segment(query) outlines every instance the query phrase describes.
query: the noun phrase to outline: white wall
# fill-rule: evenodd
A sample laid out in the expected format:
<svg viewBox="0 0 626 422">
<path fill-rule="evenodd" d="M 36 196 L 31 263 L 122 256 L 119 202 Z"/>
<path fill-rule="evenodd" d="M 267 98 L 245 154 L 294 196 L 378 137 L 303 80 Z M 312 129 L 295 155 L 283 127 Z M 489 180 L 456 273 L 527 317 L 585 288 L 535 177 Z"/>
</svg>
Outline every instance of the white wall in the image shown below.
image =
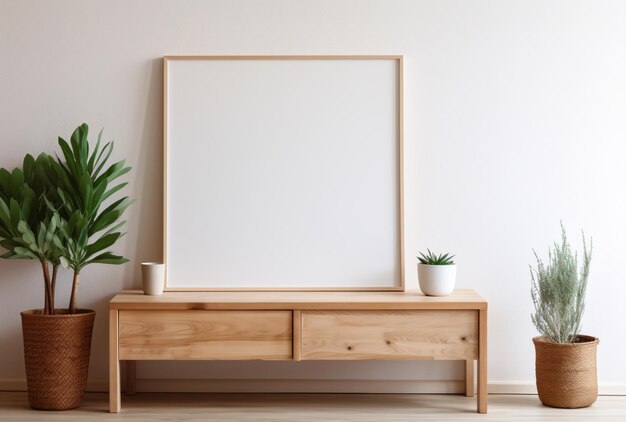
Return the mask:
<svg viewBox="0 0 626 422">
<path fill-rule="evenodd" d="M 69 136 L 73 128 L 84 121 L 117 140 L 114 156 L 128 158 L 133 168 L 129 193 L 138 200 L 128 214 L 128 233 L 117 249 L 133 261 L 124 267 L 93 266 L 84 271 L 79 304 L 98 310 L 90 375 L 92 380 L 106 379 L 106 302 L 119 289 L 139 286 L 138 262 L 161 258 L 162 69 L 160 57 L 167 54 L 405 54 L 406 230 L 409 286 L 416 286 L 414 254 L 425 247 L 456 251 L 459 265 L 458 287 L 472 287 L 490 301 L 490 382 L 534 382 L 528 263 L 532 262 L 531 247 L 545 255 L 549 243 L 559 237 L 559 218 L 569 227 L 572 239 L 579 243 L 578 229 L 584 227 L 595 243 L 584 332 L 600 336 L 599 375 L 601 384 L 626 384 L 625 348 L 626 248 L 626 81 L 626 2 L 617 1 L 302 1 L 0 1 L 0 166 L 16 166 L 26 152 L 53 151 L 58 135 Z M 461 365 L 454 363 L 232 363 L 140 364 L 139 375 L 233 378 L 461 379 Z M 24 378 L 19 311 L 41 305 L 42 284 L 37 266 L 30 262 L 2 261 L 0 269 L 0 380 Z M 69 275 L 64 273 L 60 302 L 66 300 Z"/>
</svg>

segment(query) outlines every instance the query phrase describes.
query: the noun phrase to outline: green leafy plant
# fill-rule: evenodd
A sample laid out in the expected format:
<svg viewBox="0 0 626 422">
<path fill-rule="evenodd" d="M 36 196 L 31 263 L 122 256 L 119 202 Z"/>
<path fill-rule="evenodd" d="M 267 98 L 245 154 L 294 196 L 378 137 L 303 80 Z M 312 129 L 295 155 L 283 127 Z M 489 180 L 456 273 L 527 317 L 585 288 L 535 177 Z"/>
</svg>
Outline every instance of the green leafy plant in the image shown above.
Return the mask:
<svg viewBox="0 0 626 422">
<path fill-rule="evenodd" d="M 47 201 L 48 208 L 59 213 L 63 220 L 60 226 L 60 240 L 56 245 L 61 249 L 60 260 L 63 265 L 73 270 L 73 278 L 69 309 L 70 313 L 75 313 L 80 273 L 83 268 L 93 263 L 114 264 L 123 264 L 129 260 L 107 250 L 123 235 L 119 230 L 126 222 L 118 220 L 131 202 L 127 196 L 116 200 L 101 210 L 104 202 L 127 185 L 127 182 L 117 183 L 117 179 L 130 171 L 130 167 L 125 166 L 125 160 L 106 166 L 113 149 L 113 142 L 109 142 L 101 146 L 102 130 L 95 146 L 91 153 L 88 138 L 88 126 L 84 123 L 74 131 L 69 143 L 60 137 L 58 142 L 63 154 L 64 161 L 59 158 L 51 164 L 58 176 L 59 184 L 57 191 L 56 201 Z"/>
<path fill-rule="evenodd" d="M 0 257 L 7 258 L 38 259 L 42 264 L 45 286 L 44 314 L 53 314 L 57 270 L 60 263 L 74 272 L 69 308 L 70 313 L 77 313 L 76 303 L 80 272 L 86 266 L 93 263 L 122 264 L 129 260 L 107 250 L 123 235 L 118 229 L 126 222 L 118 220 L 131 202 L 127 196 L 116 200 L 105 206 L 105 201 L 128 184 L 115 181 L 130 170 L 122 160 L 107 167 L 107 162 L 113 150 L 113 143 L 109 142 L 101 146 L 101 130 L 95 147 L 91 153 L 88 138 L 88 126 L 84 123 L 74 131 L 68 144 L 62 137 L 58 140 L 63 159 L 42 154 L 35 160 L 27 154 L 22 167 L 9 172 L 0 168 L 0 245 L 8 251 Z"/>
<path fill-rule="evenodd" d="M 451 255 L 448 253 L 442 254 L 444 253 L 438 255 L 430 251 L 430 249 L 427 249 L 428 254 L 425 255 L 423 252 L 419 252 L 420 256 L 417 256 L 417 258 L 421 264 L 430 265 L 454 265 L 453 259 L 455 255 Z"/>
<path fill-rule="evenodd" d="M 23 161 L 22 168 L 15 168 L 12 172 L 0 167 L 0 246 L 7 250 L 0 258 L 19 259 L 34 259 L 39 261 L 43 272 L 45 297 L 43 310 L 44 314 L 55 314 L 55 305 L 54 301 L 58 266 L 60 262 L 60 252 L 55 243 L 60 222 L 60 217 L 47 208 L 43 199 L 55 183 L 56 179 L 49 164 L 51 158 L 45 154 L 41 154 L 36 160 L 30 155 L 26 155 Z M 49 271 L 52 264 L 52 275 Z"/>
<path fill-rule="evenodd" d="M 583 245 L 583 261 L 579 270 L 577 253 L 571 249 L 563 224 L 561 224 L 562 234 L 560 243 L 555 242 L 548 252 L 548 262 L 544 263 L 533 249 L 537 264 L 536 268 L 530 267 L 531 277 L 531 294 L 535 310 L 531 317 L 532 321 L 539 333 L 556 343 L 571 343 L 575 342 L 580 331 L 581 321 L 585 306 L 585 297 L 593 246 L 592 239 L 588 250 L 583 231 L 582 237 Z"/>
</svg>

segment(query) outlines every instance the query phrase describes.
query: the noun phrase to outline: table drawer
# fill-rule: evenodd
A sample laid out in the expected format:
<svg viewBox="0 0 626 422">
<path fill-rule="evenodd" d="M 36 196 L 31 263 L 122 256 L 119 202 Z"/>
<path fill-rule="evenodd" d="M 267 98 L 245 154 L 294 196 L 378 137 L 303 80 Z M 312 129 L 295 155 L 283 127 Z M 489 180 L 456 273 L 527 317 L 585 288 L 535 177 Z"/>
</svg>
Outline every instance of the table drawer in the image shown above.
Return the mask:
<svg viewBox="0 0 626 422">
<path fill-rule="evenodd" d="M 302 311 L 302 359 L 317 360 L 461 360 L 478 358 L 478 312 L 471 310 L 438 310 L 408 311 Z"/>
<path fill-rule="evenodd" d="M 292 358 L 292 311 L 222 311 L 200 310 L 122 310 L 119 313 L 119 358 L 123 360 L 201 360 L 205 359 L 226 360 L 275 360 Z"/>
</svg>

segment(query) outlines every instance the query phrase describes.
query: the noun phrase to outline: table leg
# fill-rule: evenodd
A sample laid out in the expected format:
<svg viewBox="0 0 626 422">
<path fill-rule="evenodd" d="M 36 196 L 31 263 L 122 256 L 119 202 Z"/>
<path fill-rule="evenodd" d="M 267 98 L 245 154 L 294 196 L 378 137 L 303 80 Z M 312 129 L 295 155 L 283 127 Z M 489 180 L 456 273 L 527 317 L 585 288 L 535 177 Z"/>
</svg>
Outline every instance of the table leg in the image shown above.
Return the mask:
<svg viewBox="0 0 626 422">
<path fill-rule="evenodd" d="M 302 315 L 301 310 L 294 310 L 292 314 L 292 320 L 293 324 L 292 333 L 292 343 L 293 341 L 292 357 L 294 361 L 301 361 L 302 349 Z"/>
<path fill-rule="evenodd" d="M 478 371 L 478 390 L 477 407 L 478 413 L 487 413 L 487 359 L 488 355 L 487 338 L 487 309 L 481 309 L 479 312 L 479 348 Z"/>
<path fill-rule="evenodd" d="M 128 360 L 126 363 L 126 394 L 131 395 L 135 395 L 136 385 L 136 361 L 132 360 Z"/>
<path fill-rule="evenodd" d="M 474 397 L 474 360 L 465 360 L 465 395 L 468 397 Z"/>
<path fill-rule="evenodd" d="M 109 315 L 109 404 L 111 413 L 118 413 L 121 409 L 120 373 L 120 366 L 118 350 L 118 310 L 110 310 Z"/>
</svg>

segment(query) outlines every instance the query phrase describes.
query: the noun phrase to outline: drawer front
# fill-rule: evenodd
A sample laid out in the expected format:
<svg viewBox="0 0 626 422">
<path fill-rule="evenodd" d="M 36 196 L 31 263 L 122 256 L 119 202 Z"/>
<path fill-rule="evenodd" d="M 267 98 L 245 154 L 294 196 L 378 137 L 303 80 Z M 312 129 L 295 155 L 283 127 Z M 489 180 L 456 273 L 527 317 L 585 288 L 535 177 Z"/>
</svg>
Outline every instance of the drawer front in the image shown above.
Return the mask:
<svg viewBox="0 0 626 422">
<path fill-rule="evenodd" d="M 302 311 L 302 359 L 315 360 L 461 360 L 478 358 L 478 312 L 470 310 L 443 310 L 429 311 Z"/>
<path fill-rule="evenodd" d="M 200 310 L 165 310 L 161 311 L 123 310 L 119 312 L 119 355 L 121 360 L 192 360 L 196 359 L 237 360 L 275 360 L 292 358 L 292 313 L 288 311 L 222 311 Z"/>
</svg>

